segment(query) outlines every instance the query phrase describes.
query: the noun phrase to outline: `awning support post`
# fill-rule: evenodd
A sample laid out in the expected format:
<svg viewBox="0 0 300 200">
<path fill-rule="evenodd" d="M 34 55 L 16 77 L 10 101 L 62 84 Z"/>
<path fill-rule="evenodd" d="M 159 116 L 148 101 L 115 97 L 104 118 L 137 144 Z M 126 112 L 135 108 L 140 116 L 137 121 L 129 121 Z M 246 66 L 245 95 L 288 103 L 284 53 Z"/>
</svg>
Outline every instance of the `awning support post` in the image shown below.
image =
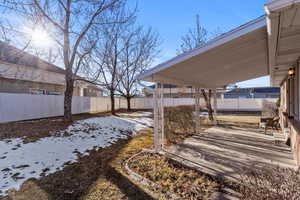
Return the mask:
<svg viewBox="0 0 300 200">
<path fill-rule="evenodd" d="M 195 115 L 196 129 L 196 133 L 199 134 L 200 134 L 201 130 L 201 123 L 200 119 L 201 121 L 200 112 L 200 88 L 196 87 L 198 88 L 195 88 Z"/>
<path fill-rule="evenodd" d="M 160 92 L 161 90 L 160 97 L 160 104 L 161 108 L 160 111 L 161 119 L 160 123 L 161 122 L 160 126 L 161 132 L 161 148 L 163 148 L 165 143 L 165 139 L 164 124 L 164 86 L 165 85 L 161 84 L 161 87 Z"/>
<path fill-rule="evenodd" d="M 157 83 L 155 86 L 155 89 L 153 97 L 154 103 L 154 144 L 155 152 L 157 152 L 157 153 L 161 151 L 164 143 L 164 111 L 163 94 L 163 90 L 162 85 Z"/>
<path fill-rule="evenodd" d="M 217 119 L 217 89 L 214 89 L 213 92 L 213 101 L 214 115 L 214 124 L 217 125 L 218 124 Z"/>
</svg>

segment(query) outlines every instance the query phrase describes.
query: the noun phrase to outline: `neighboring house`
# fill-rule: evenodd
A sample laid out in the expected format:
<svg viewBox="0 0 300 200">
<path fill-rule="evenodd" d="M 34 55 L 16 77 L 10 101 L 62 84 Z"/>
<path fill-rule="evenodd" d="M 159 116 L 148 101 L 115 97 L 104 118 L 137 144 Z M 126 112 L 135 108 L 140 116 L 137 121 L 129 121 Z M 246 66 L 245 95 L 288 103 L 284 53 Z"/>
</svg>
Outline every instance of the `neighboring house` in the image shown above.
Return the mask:
<svg viewBox="0 0 300 200">
<path fill-rule="evenodd" d="M 256 88 L 236 88 L 224 93 L 224 98 L 279 98 L 280 96 L 280 88 L 278 87 L 260 87 Z"/>
<path fill-rule="evenodd" d="M 12 46 L 0 43 L 0 92 L 5 93 L 27 93 L 36 94 L 59 95 L 63 95 L 65 90 L 65 70 L 62 69 L 39 58 L 28 53 L 22 51 Z M 74 96 L 103 96 L 103 90 L 90 83 L 83 81 L 75 81 L 74 86 Z"/>
<path fill-rule="evenodd" d="M 192 87 L 186 86 L 188 87 L 181 87 L 169 84 L 165 84 L 163 85 L 164 89 L 163 88 L 164 93 L 163 93 L 165 98 L 190 98 L 194 97 L 195 91 L 196 90 Z M 153 91 L 149 90 L 151 89 L 143 88 L 143 92 L 146 97 L 152 97 L 153 95 Z M 220 97 L 222 96 L 222 91 L 218 91 L 217 96 Z M 156 85 L 152 85 L 148 87 L 154 89 Z"/>
<path fill-rule="evenodd" d="M 164 90 L 164 97 L 168 98 L 170 97 L 174 98 L 185 97 L 192 97 L 193 93 L 193 88 L 191 87 L 180 87 L 173 85 L 168 84 L 164 84 L 163 87 L 164 87 L 163 92 Z M 143 92 L 146 97 L 152 97 L 154 92 L 147 88 L 143 88 Z M 155 85 L 152 85 L 148 87 L 154 89 L 155 87 Z"/>
</svg>

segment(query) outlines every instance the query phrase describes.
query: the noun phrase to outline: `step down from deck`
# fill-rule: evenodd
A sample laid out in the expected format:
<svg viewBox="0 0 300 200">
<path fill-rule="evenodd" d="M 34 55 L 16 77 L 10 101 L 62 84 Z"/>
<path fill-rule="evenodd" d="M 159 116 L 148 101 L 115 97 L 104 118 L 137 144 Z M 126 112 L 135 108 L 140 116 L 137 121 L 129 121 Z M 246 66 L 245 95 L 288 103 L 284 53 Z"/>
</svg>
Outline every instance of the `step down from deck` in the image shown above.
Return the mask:
<svg viewBox="0 0 300 200">
<path fill-rule="evenodd" d="M 285 132 L 285 130 L 282 134 L 282 132 L 278 131 L 274 131 L 273 133 L 274 139 L 275 146 L 276 145 L 283 143 L 286 143 L 287 139 L 288 141 L 289 135 L 288 133 L 283 133 Z M 288 137 L 287 135 L 288 134 Z"/>
</svg>

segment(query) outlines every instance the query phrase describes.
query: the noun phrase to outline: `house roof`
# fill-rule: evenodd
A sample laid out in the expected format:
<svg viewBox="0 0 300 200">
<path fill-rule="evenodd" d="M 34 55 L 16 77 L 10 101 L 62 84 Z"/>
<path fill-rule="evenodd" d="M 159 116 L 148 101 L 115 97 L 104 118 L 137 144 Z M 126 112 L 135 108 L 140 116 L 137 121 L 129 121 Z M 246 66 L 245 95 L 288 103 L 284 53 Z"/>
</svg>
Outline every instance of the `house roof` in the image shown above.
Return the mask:
<svg viewBox="0 0 300 200">
<path fill-rule="evenodd" d="M 177 85 L 167 84 L 163 84 L 163 88 L 178 88 L 178 86 Z M 154 89 L 155 88 L 155 84 L 150 85 L 149 87 Z M 186 88 L 191 88 L 189 87 L 188 87 Z"/>
<path fill-rule="evenodd" d="M 0 42 L 0 60 L 8 63 L 20 65 L 33 67 L 35 68 L 39 68 L 48 71 L 63 74 L 65 74 L 65 70 L 53 64 L 47 62 L 36 56 L 32 55 L 13 46 Z"/>
<path fill-rule="evenodd" d="M 280 88 L 278 87 L 260 87 L 256 88 L 236 88 L 231 90 L 225 93 L 228 94 L 237 94 L 237 93 L 239 94 L 244 93 L 242 94 L 251 93 L 249 92 L 254 93 L 280 93 Z"/>
<path fill-rule="evenodd" d="M 65 70 L 40 58 L 36 56 L 32 55 L 13 46 L 0 42 L 0 63 L 3 62 L 8 64 L 19 65 L 26 67 L 31 67 L 47 71 L 61 74 L 65 75 Z M 86 81 L 84 81 L 84 78 L 77 76 L 81 80 L 77 82 L 85 82 L 86 85 L 90 88 L 96 89 L 99 90 L 104 90 L 90 82 Z M 47 81 L 52 81 L 47 78 Z M 63 84 L 64 83 L 64 79 L 62 79 Z"/>
</svg>

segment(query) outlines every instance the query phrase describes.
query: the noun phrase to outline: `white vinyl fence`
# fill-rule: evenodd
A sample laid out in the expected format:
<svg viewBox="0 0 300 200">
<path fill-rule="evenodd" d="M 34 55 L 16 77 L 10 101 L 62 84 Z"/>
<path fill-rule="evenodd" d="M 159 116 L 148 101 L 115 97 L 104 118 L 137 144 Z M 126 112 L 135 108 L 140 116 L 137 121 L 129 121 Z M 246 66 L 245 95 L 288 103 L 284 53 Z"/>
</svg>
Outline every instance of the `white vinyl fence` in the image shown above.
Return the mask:
<svg viewBox="0 0 300 200">
<path fill-rule="evenodd" d="M 62 116 L 63 114 L 63 96 L 49 95 L 14 94 L 4 93 L 0 93 L 0 123 L 24 120 L 36 119 L 49 117 Z M 109 111 L 111 106 L 109 97 L 81 97 L 75 96 L 73 99 L 72 108 L 73 114 L 85 113 L 92 112 Z M 262 102 L 266 100 L 269 101 L 276 102 L 276 99 L 218 99 L 218 110 L 247 111 L 262 111 Z M 131 107 L 134 109 L 153 109 L 153 98 L 134 98 L 131 102 Z M 165 98 L 164 101 L 165 106 L 194 105 L 194 98 Z M 126 99 L 120 98 L 116 98 L 116 109 L 123 108 L 127 108 L 127 104 Z M 201 105 L 204 106 L 204 101 L 201 99 Z"/>
<path fill-rule="evenodd" d="M 273 98 L 263 99 L 254 98 L 256 99 L 239 98 L 241 99 L 236 98 L 232 99 L 227 99 L 223 98 L 225 99 L 218 99 L 217 102 L 217 109 L 223 111 L 262 111 L 264 101 L 275 103 L 276 103 L 277 99 Z M 196 104 L 194 98 L 165 98 L 164 101 L 164 106 L 167 107 L 173 107 L 183 105 L 192 105 Z M 152 98 L 137 98 L 133 100 L 134 108 L 139 109 L 149 109 L 153 108 Z M 205 107 L 205 103 L 204 99 L 200 99 L 200 105 L 201 107 Z"/>
</svg>

